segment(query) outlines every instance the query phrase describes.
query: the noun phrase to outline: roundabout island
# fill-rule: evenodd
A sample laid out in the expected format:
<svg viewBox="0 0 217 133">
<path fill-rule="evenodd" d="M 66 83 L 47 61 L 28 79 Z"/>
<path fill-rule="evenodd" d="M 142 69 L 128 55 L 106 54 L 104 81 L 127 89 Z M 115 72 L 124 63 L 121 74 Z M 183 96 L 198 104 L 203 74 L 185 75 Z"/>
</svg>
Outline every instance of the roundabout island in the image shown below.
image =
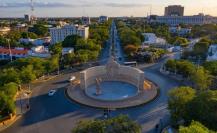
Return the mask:
<svg viewBox="0 0 217 133">
<path fill-rule="evenodd" d="M 66 93 L 69 99 L 74 101 L 80 104 L 92 107 L 99 108 L 105 108 L 116 109 L 133 107 L 141 105 L 148 103 L 153 100 L 158 96 L 158 87 L 152 82 L 145 79 L 144 72 L 136 68 L 127 66 L 123 66 L 119 64 L 115 61 L 114 57 L 111 57 L 108 62 L 105 66 L 98 66 L 90 68 L 85 70 L 80 73 L 80 80 L 72 84 L 67 88 Z"/>
</svg>

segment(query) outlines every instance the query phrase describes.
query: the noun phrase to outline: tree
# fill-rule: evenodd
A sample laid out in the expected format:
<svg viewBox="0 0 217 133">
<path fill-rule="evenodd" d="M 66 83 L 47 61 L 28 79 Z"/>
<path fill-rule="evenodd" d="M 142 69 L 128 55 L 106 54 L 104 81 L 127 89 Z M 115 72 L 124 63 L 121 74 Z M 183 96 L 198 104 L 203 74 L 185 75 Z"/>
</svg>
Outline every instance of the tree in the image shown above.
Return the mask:
<svg viewBox="0 0 217 133">
<path fill-rule="evenodd" d="M 63 48 L 61 43 L 57 43 L 53 45 L 50 45 L 49 50 L 50 52 L 51 50 L 51 54 L 54 55 L 61 55 L 62 54 L 62 50 Z"/>
<path fill-rule="evenodd" d="M 174 43 L 174 44 L 179 46 L 186 47 L 188 44 L 189 43 L 187 39 L 186 38 L 178 37 L 177 37 Z"/>
<path fill-rule="evenodd" d="M 195 44 L 193 51 L 196 56 L 201 57 L 206 57 L 206 55 L 208 51 L 209 43 L 207 42 L 199 42 Z"/>
<path fill-rule="evenodd" d="M 29 38 L 34 39 L 38 38 L 36 34 L 32 32 L 22 32 L 21 35 L 22 38 Z"/>
<path fill-rule="evenodd" d="M 1 35 L 0 36 L 0 46 L 7 46 L 8 45 L 7 42 L 6 38 Z"/>
<path fill-rule="evenodd" d="M 63 56 L 64 60 L 63 59 L 64 65 L 69 66 L 70 66 L 75 63 L 76 63 L 76 57 L 74 53 L 71 53 L 67 54 Z"/>
<path fill-rule="evenodd" d="M 202 38 L 199 42 L 206 42 L 210 45 L 212 42 L 210 39 L 206 38 Z"/>
<path fill-rule="evenodd" d="M 16 110 L 15 104 L 12 98 L 8 97 L 5 93 L 1 92 L 0 93 L 0 115 L 5 116 L 7 116 L 11 113 L 15 113 L 15 108 Z"/>
<path fill-rule="evenodd" d="M 18 85 L 15 83 L 11 82 L 11 83 L 6 84 L 2 87 L 0 87 L 0 90 L 4 92 L 6 95 L 12 99 L 13 99 L 16 94 L 18 90 Z"/>
<path fill-rule="evenodd" d="M 188 103 L 187 107 L 187 111 L 186 122 L 190 122 L 193 120 L 199 121 L 200 122 L 210 129 L 215 130 L 217 130 L 217 109 L 216 111 L 217 103 L 217 91 L 213 91 L 209 90 L 204 92 L 199 92 L 195 98 L 189 103 Z"/>
<path fill-rule="evenodd" d="M 189 87 L 178 87 L 180 88 L 176 88 L 170 91 L 169 94 L 168 107 L 170 111 L 172 119 L 173 120 L 175 124 L 180 121 L 184 119 L 186 117 L 187 103 L 188 103 L 195 97 L 196 91 Z"/>
<path fill-rule="evenodd" d="M 176 68 L 176 61 L 174 60 L 168 60 L 165 65 L 166 69 L 170 71 L 173 71 L 174 72 Z"/>
<path fill-rule="evenodd" d="M 62 46 L 65 47 L 73 47 L 73 48 L 77 45 L 82 42 L 83 44 L 85 42 L 80 36 L 76 35 L 69 35 L 71 36 L 67 36 L 62 43 Z"/>
<path fill-rule="evenodd" d="M 79 123 L 78 124 L 72 131 L 72 133 L 87 133 L 85 132 L 94 133 L 141 133 L 141 127 L 136 123 L 131 120 L 126 116 L 120 115 L 122 116 L 115 117 L 117 118 L 113 118 L 106 120 L 97 120 L 87 121 L 83 121 Z"/>
<path fill-rule="evenodd" d="M 125 46 L 124 49 L 125 53 L 129 56 L 131 56 L 135 53 L 137 52 L 138 48 L 134 45 L 129 44 Z"/>
<path fill-rule="evenodd" d="M 42 24 L 35 24 L 32 29 L 31 27 L 29 30 L 29 32 L 32 32 L 38 35 L 39 36 L 46 36 L 48 33 L 48 28 L 46 27 Z"/>
<path fill-rule="evenodd" d="M 19 73 L 13 68 L 9 68 L 7 69 L 3 69 L 3 71 L 1 71 L 0 78 L 0 86 L 4 86 L 2 85 L 12 82 L 19 84 L 20 84 L 21 80 L 20 82 L 19 76 Z"/>
<path fill-rule="evenodd" d="M 194 64 L 188 61 L 184 60 L 179 60 L 181 61 L 176 61 L 177 72 L 183 76 L 185 78 L 189 78 L 191 74 L 195 71 L 195 67 Z"/>
<path fill-rule="evenodd" d="M 200 123 L 195 121 L 191 121 L 193 122 L 187 127 L 183 127 L 182 125 L 179 129 L 179 133 L 214 133 L 214 132 L 210 130 L 206 127 Z"/>
<path fill-rule="evenodd" d="M 210 62 L 205 62 L 203 65 L 204 68 L 210 72 L 210 74 L 215 75 L 213 76 L 217 76 L 217 61 L 208 61 Z"/>
<path fill-rule="evenodd" d="M 89 53 L 88 55 L 89 52 L 86 50 L 79 50 L 79 52 L 78 50 L 76 54 L 78 55 L 76 55 L 78 60 L 78 62 L 82 63 L 86 63 L 88 60 Z"/>
<path fill-rule="evenodd" d="M 46 61 L 44 65 L 45 65 L 45 69 L 47 73 L 48 74 L 58 69 L 59 67 L 59 55 L 55 55 L 53 56 L 49 59 Z"/>
<path fill-rule="evenodd" d="M 22 83 L 27 83 L 28 84 L 37 78 L 36 77 L 36 76 L 32 65 L 28 65 L 27 67 L 23 67 L 20 73 L 20 78 L 22 81 Z"/>
<path fill-rule="evenodd" d="M 211 75 L 209 75 L 209 73 L 202 67 L 197 68 L 195 71 L 192 72 L 191 77 L 191 81 L 192 81 L 195 88 L 201 91 L 208 89 L 208 88 L 211 84 L 212 80 L 211 82 Z"/>
</svg>

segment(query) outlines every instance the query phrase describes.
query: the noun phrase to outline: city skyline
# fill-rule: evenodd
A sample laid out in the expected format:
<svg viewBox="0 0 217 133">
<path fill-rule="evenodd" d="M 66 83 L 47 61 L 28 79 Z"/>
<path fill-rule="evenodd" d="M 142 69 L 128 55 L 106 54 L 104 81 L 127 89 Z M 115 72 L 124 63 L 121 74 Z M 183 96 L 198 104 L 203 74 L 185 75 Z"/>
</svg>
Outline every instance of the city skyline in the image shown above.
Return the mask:
<svg viewBox="0 0 217 133">
<path fill-rule="evenodd" d="M 201 0 L 197 0 L 197 4 L 195 1 L 182 0 L 184 1 L 166 0 L 160 0 L 162 1 L 156 0 L 151 1 L 143 0 L 137 0 L 136 2 L 132 0 L 118 0 L 120 1 L 110 0 L 109 2 L 104 0 L 94 0 L 90 1 L 86 0 L 62 0 L 61 2 L 57 0 L 34 0 L 35 10 L 35 15 L 39 17 L 68 17 L 89 16 L 91 17 L 103 15 L 112 16 L 147 16 L 150 12 L 150 8 L 152 8 L 151 12 L 152 14 L 163 15 L 164 13 L 164 7 L 171 5 L 181 5 L 185 7 L 185 15 L 195 15 L 202 12 L 202 13 L 207 14 L 214 16 L 217 16 L 217 0 L 206 0 L 208 1 Z M 29 0 L 24 0 L 21 2 L 17 0 L 10 0 L 10 2 L 4 0 L 0 0 L 0 17 L 23 17 L 24 14 L 30 14 Z"/>
</svg>

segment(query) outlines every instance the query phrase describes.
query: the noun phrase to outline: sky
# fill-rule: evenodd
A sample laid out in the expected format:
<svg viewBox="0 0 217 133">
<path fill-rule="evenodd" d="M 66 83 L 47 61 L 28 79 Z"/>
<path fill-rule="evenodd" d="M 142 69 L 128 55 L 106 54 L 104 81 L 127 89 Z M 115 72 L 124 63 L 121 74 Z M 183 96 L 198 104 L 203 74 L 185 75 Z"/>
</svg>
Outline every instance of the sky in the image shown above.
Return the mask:
<svg viewBox="0 0 217 133">
<path fill-rule="evenodd" d="M 41 17 L 70 17 L 89 16 L 91 17 L 103 15 L 112 16 L 147 16 L 147 14 L 150 14 L 150 8 L 152 14 L 160 15 L 164 15 L 164 7 L 170 5 L 181 5 L 185 7 L 185 15 L 195 15 L 202 12 L 202 13 L 207 14 L 214 16 L 217 16 L 217 0 L 33 0 L 34 2 L 35 10 L 34 15 Z M 30 0 L 0 0 L 0 17 L 23 17 L 24 14 L 30 14 Z"/>
</svg>

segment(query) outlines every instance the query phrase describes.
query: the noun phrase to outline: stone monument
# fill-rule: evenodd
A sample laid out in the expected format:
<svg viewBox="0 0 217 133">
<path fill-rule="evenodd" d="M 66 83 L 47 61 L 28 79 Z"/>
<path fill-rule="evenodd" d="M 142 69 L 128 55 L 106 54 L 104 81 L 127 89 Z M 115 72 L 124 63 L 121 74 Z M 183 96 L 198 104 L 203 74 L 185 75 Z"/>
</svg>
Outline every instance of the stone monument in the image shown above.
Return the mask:
<svg viewBox="0 0 217 133">
<path fill-rule="evenodd" d="M 97 96 L 102 94 L 102 90 L 100 85 L 101 81 L 101 79 L 99 78 L 97 78 L 95 79 L 96 83 L 96 94 Z"/>
<path fill-rule="evenodd" d="M 119 65 L 115 60 L 113 56 L 109 59 L 109 60 L 107 64 L 106 65 L 106 73 L 107 77 L 109 80 L 114 79 L 115 75 L 119 74 L 120 63 Z"/>
</svg>

